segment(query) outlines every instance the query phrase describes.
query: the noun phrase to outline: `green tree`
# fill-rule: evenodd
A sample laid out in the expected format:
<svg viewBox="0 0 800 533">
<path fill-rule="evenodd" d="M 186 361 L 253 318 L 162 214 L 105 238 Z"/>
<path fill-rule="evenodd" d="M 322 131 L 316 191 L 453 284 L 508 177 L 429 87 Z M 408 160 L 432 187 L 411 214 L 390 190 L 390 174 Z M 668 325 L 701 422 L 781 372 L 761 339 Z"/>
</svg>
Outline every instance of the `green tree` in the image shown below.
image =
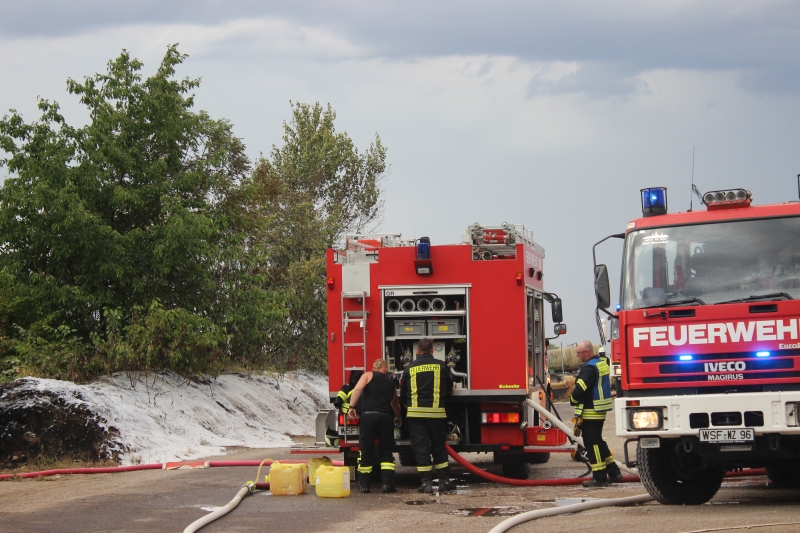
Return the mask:
<svg viewBox="0 0 800 533">
<path fill-rule="evenodd" d="M 292 119 L 285 124 L 283 144 L 251 169 L 242 141 L 233 135 L 230 123 L 193 110 L 196 79 L 175 79 L 175 69 L 187 58 L 171 45 L 154 76 L 142 78 L 142 64 L 125 52 L 108 64 L 107 73 L 67 83 L 68 92 L 78 97 L 89 113 L 86 126 L 69 126 L 55 102 L 39 100 L 40 120 L 28 124 L 14 109 L 0 120 L 0 151 L 10 176 L 0 189 L 0 380 L 27 374 L 86 381 L 103 372 L 171 369 L 184 374 L 215 373 L 232 364 L 251 370 L 299 366 L 319 370 L 326 368 L 325 252 L 347 232 L 360 231 L 379 219 L 381 210 L 379 183 L 385 169 L 385 151 L 378 137 L 362 155 L 347 134 L 334 131 L 335 114 L 329 106 L 292 104 Z"/>
<path fill-rule="evenodd" d="M 192 110 L 198 79 L 175 80 L 175 67 L 187 58 L 171 45 L 154 76 L 142 80 L 141 63 L 124 52 L 108 64 L 107 73 L 67 83 L 69 93 L 77 95 L 88 111 L 89 123 L 81 128 L 68 125 L 55 102 L 40 100 L 41 119 L 28 125 L 14 109 L 0 121 L 0 149 L 7 155 L 0 163 L 7 166 L 10 176 L 0 190 L 0 331 L 6 340 L 4 357 L 23 372 L 79 379 L 127 365 L 144 368 L 172 367 L 189 373 L 218 369 L 228 358 L 225 329 L 231 301 L 220 290 L 230 284 L 246 225 L 241 212 L 250 166 L 241 141 L 234 137 L 229 123 Z M 283 316 L 280 308 L 260 284 L 252 284 L 251 306 L 271 317 Z M 206 355 L 190 358 L 188 348 Z"/>
<path fill-rule="evenodd" d="M 381 215 L 380 182 L 386 170 L 386 151 L 378 136 L 362 154 L 347 134 L 335 130 L 336 113 L 329 106 L 292 103 L 292 119 L 284 124 L 283 145 L 272 149 L 269 157 L 262 157 L 257 163 L 252 176 L 252 210 L 258 214 L 258 223 L 251 234 L 250 246 L 263 252 L 266 285 L 280 294 L 287 310 L 287 319 L 277 324 L 265 346 L 265 357 L 287 367 L 297 365 L 320 369 L 326 367 L 326 321 L 325 254 L 328 247 L 341 243 L 345 233 L 362 231 L 379 221 Z"/>
</svg>

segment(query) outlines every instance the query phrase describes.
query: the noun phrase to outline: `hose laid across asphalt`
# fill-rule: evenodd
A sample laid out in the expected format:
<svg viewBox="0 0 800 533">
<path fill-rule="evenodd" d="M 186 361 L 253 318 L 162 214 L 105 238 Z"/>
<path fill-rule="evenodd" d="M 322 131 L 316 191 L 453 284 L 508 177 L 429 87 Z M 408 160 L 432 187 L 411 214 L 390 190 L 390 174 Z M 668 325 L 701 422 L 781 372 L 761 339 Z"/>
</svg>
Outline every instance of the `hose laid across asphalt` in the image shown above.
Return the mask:
<svg viewBox="0 0 800 533">
<path fill-rule="evenodd" d="M 245 484 L 231 501 L 223 507 L 197 520 L 185 528 L 183 533 L 194 533 L 206 525 L 207 525 L 221 517 L 224 516 L 237 507 L 243 498 L 251 493 L 255 487 L 248 484 Z"/>
<path fill-rule="evenodd" d="M 520 486 L 547 486 L 570 485 L 579 485 L 586 479 L 578 478 L 566 478 L 544 479 L 539 480 L 517 479 L 508 478 L 496 475 L 481 469 L 469 462 L 452 449 L 448 444 L 446 447 L 448 454 L 459 464 L 470 472 L 489 481 L 497 483 Z M 640 480 L 638 476 L 629 476 L 623 476 L 622 482 L 637 482 Z"/>
<path fill-rule="evenodd" d="M 524 513 L 509 518 L 491 529 L 489 533 L 502 533 L 521 523 L 539 518 L 559 515 L 573 513 L 596 508 L 611 506 L 621 506 L 645 503 L 654 499 L 648 494 L 641 495 L 621 498 L 597 500 L 559 507 L 537 510 Z"/>
<path fill-rule="evenodd" d="M 563 423 L 559 418 L 545 408 L 529 399 L 525 403 L 533 408 L 552 423 L 568 435 L 574 435 L 574 431 Z M 625 464 L 615 460 L 616 464 L 620 467 L 620 469 L 634 475 L 638 475 L 638 470 L 627 467 Z M 570 438 L 577 442 L 582 446 L 584 446 L 583 438 L 576 436 L 571 436 Z"/>
<path fill-rule="evenodd" d="M 14 474 L 0 474 L 0 480 L 33 478 L 60 475 L 96 474 L 125 472 L 147 470 L 160 470 L 179 469 L 181 465 L 198 468 L 206 468 L 206 466 L 199 466 L 196 462 L 178 463 L 159 463 L 110 467 L 55 469 L 33 472 L 29 472 Z M 237 461 L 210 461 L 206 462 L 208 468 L 221 467 L 249 467 L 262 465 L 262 461 L 256 460 L 239 460 Z M 307 464 L 308 460 L 279 460 L 284 464 Z M 332 466 L 343 466 L 343 461 L 332 461 Z M 272 460 L 263 463 L 266 467 L 272 464 Z"/>
</svg>

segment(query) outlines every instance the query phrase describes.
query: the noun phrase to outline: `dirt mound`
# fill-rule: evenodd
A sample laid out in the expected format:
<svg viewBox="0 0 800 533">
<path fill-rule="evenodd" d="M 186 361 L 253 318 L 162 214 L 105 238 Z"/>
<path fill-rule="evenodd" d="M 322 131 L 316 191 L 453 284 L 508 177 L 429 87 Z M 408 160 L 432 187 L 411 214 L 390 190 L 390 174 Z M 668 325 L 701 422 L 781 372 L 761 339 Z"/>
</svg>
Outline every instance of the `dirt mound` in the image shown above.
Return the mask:
<svg viewBox="0 0 800 533">
<path fill-rule="evenodd" d="M 110 446 L 119 436 L 119 432 L 114 427 L 108 427 L 107 421 L 91 412 L 80 393 L 74 392 L 69 395 L 61 395 L 52 391 L 42 390 L 35 386 L 35 380 L 21 379 L 10 383 L 0 386 L 0 464 L 6 467 L 12 467 L 39 457 L 93 461 L 100 459 L 118 460 L 116 451 L 111 448 L 119 449 L 119 445 Z"/>
</svg>

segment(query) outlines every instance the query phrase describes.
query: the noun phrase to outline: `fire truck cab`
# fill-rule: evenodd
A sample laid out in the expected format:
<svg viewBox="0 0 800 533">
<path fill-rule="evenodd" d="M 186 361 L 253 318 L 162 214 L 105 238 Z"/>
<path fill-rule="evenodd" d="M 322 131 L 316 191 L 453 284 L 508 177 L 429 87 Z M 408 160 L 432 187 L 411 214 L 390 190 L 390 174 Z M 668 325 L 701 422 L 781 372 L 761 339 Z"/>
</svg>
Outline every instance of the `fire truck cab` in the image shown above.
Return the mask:
<svg viewBox="0 0 800 533">
<path fill-rule="evenodd" d="M 426 336 L 434 342 L 434 357 L 446 362 L 457 386 L 446 402 L 449 434 L 448 442 L 455 450 L 494 453 L 495 462 L 502 464 L 506 477 L 528 478 L 529 464 L 548 461 L 550 451 L 560 451 L 567 436 L 541 419 L 524 401 L 532 398 L 544 406 L 549 385 L 544 327 L 544 301 L 550 302 L 556 330 L 564 332 L 560 298 L 543 290 L 544 249 L 533 241 L 530 231 L 519 225 L 482 226 L 476 223 L 469 226 L 460 244 L 437 245 L 424 238 L 404 242 L 399 234 L 347 235 L 345 250 L 327 250 L 329 388 L 332 402 L 352 371 L 370 371 L 376 358 L 385 358 L 398 386 L 404 367 L 415 359 L 417 342 Z M 327 423 L 339 434 L 339 446 L 348 465 L 356 464 L 358 445 L 358 423 L 341 414 Z M 395 448 L 403 465 L 415 464 L 406 427 L 396 431 Z"/>
<path fill-rule="evenodd" d="M 595 287 L 598 310 L 612 317 L 610 353 L 617 386 L 615 409 L 617 434 L 626 438 L 625 455 L 628 466 L 638 466 L 641 478 L 650 495 L 663 504 L 703 504 L 715 495 L 726 471 L 750 467 L 765 467 L 772 482 L 789 484 L 800 481 L 800 261 L 800 202 L 759 206 L 751 206 L 751 193 L 743 189 L 712 191 L 701 196 L 705 209 L 668 215 L 666 188 L 642 189 L 643 217 L 630 222 L 624 233 L 610 236 L 624 239 L 620 299 L 615 311 L 611 313 L 607 267 L 595 264 Z M 637 444 L 635 461 L 628 457 L 628 444 Z"/>
</svg>

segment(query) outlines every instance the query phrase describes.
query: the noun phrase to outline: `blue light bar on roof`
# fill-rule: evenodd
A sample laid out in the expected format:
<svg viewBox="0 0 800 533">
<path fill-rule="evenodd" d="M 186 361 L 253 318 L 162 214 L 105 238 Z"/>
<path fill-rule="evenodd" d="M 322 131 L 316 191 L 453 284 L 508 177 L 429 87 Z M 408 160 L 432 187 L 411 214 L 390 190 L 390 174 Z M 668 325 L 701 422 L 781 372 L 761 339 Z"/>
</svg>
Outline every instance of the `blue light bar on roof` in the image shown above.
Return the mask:
<svg viewBox="0 0 800 533">
<path fill-rule="evenodd" d="M 644 217 L 667 214 L 667 188 L 663 187 L 657 187 L 655 188 L 651 188 L 641 189 L 642 199 L 642 212 Z"/>
</svg>

